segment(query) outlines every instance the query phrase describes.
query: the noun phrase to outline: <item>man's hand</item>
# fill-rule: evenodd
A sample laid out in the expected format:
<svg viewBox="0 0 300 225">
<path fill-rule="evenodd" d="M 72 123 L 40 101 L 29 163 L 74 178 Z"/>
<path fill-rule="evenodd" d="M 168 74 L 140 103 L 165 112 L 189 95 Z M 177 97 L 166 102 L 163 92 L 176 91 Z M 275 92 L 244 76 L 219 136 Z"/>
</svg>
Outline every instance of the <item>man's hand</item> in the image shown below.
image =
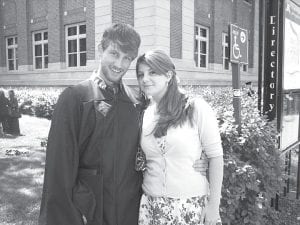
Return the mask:
<svg viewBox="0 0 300 225">
<path fill-rule="evenodd" d="M 198 172 L 199 172 L 204 176 L 208 175 L 207 174 L 208 164 L 208 159 L 204 153 L 202 153 L 201 158 L 196 160 L 193 165 L 194 169 Z"/>
</svg>

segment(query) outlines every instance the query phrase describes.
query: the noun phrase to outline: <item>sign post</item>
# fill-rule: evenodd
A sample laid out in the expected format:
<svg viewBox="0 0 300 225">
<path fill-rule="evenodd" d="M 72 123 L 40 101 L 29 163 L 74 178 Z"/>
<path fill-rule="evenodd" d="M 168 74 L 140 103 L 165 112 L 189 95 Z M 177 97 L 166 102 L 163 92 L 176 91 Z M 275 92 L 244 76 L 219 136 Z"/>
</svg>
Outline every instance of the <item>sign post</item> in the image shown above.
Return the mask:
<svg viewBox="0 0 300 225">
<path fill-rule="evenodd" d="M 238 131 L 241 132 L 241 95 L 240 72 L 240 64 L 248 64 L 248 31 L 235 25 L 231 23 L 229 27 L 230 39 L 230 59 L 232 67 L 232 77 L 233 99 L 233 103 L 235 122 L 238 126 Z"/>
</svg>

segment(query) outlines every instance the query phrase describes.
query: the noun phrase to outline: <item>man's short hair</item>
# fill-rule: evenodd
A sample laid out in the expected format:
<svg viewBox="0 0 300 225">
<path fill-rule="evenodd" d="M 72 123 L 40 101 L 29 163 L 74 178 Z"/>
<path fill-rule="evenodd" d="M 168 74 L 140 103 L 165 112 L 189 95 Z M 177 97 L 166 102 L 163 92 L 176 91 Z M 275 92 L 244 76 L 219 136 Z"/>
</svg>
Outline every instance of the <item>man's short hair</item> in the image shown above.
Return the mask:
<svg viewBox="0 0 300 225">
<path fill-rule="evenodd" d="M 117 44 L 120 49 L 125 53 L 127 53 L 131 54 L 134 58 L 137 56 L 139 47 L 140 47 L 141 40 L 140 36 L 131 25 L 123 23 L 115 23 L 104 31 L 101 42 L 101 47 L 103 51 L 112 43 Z"/>
</svg>

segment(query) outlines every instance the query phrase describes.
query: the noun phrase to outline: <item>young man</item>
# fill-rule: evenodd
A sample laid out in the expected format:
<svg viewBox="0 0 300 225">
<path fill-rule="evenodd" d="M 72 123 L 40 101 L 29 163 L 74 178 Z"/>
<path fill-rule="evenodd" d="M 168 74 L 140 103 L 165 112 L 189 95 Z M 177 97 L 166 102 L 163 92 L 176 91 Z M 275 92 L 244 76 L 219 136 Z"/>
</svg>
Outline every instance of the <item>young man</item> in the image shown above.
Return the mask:
<svg viewBox="0 0 300 225">
<path fill-rule="evenodd" d="M 140 43 L 140 36 L 131 26 L 124 24 L 115 24 L 105 30 L 101 43 L 100 67 L 98 73 L 92 78 L 72 87 L 67 88 L 60 96 L 52 119 L 47 148 L 44 185 L 39 222 L 40 225 L 136 225 L 138 220 L 138 212 L 141 193 L 141 184 L 142 178 L 141 173 L 135 171 L 135 157 L 137 149 L 138 135 L 138 123 L 139 107 L 133 93 L 122 82 L 122 78 L 128 70 L 131 63 L 137 56 Z"/>
</svg>

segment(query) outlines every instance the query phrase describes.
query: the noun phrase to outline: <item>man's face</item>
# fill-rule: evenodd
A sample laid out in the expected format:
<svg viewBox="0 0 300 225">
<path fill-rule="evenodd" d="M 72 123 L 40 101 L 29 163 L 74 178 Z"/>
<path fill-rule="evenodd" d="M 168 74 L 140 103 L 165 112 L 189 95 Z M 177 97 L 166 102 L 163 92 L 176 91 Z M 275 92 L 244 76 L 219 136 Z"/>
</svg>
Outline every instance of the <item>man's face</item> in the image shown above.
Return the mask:
<svg viewBox="0 0 300 225">
<path fill-rule="evenodd" d="M 129 69 L 130 65 L 134 58 L 130 53 L 125 53 L 120 49 L 118 45 L 114 43 L 110 43 L 108 47 L 103 51 L 100 57 L 101 59 L 101 69 L 100 73 L 102 77 L 108 85 L 113 85 L 111 86 L 118 84 L 121 80 L 121 79 Z"/>
</svg>

